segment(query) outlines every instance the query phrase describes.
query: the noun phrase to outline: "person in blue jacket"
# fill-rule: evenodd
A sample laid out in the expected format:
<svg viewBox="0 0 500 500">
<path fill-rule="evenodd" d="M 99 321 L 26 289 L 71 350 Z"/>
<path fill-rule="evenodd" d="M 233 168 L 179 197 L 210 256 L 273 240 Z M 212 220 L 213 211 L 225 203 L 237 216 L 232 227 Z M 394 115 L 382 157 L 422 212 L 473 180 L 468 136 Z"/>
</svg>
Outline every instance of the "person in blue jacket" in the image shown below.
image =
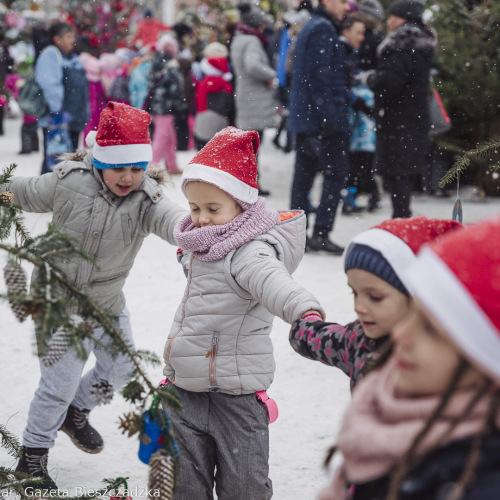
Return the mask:
<svg viewBox="0 0 500 500">
<path fill-rule="evenodd" d="M 80 134 L 84 129 L 90 115 L 89 107 L 88 84 L 83 64 L 79 57 L 74 51 L 76 39 L 75 29 L 68 23 L 58 22 L 49 29 L 51 44 L 40 53 L 35 66 L 35 80 L 40 87 L 47 102 L 50 112 L 39 119 L 38 124 L 43 129 L 44 147 L 44 157 L 41 172 L 43 174 L 51 171 L 51 165 L 47 161 L 47 136 L 50 126 L 62 121 L 68 124 L 71 141 L 71 153 L 78 148 Z"/>
</svg>

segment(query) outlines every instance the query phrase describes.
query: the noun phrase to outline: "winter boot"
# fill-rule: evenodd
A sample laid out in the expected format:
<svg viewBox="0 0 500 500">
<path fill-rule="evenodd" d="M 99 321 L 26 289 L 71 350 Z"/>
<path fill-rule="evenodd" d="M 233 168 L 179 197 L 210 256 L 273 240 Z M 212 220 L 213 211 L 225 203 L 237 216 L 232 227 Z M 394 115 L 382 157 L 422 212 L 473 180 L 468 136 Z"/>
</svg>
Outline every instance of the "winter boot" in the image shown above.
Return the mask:
<svg viewBox="0 0 500 500">
<path fill-rule="evenodd" d="M 90 410 L 79 410 L 73 406 L 69 406 L 66 417 L 60 429 L 58 429 L 66 433 L 78 448 L 85 452 L 93 454 L 99 453 L 103 448 L 103 440 L 99 433 L 90 425 L 88 421 Z"/>
<path fill-rule="evenodd" d="M 34 123 L 23 123 L 21 130 L 21 150 L 19 154 L 28 154 L 35 151 L 39 151 L 39 143 L 37 131 L 37 126 L 36 122 Z"/>
<path fill-rule="evenodd" d="M 58 487 L 49 475 L 47 470 L 48 456 L 48 448 L 29 448 L 23 446 L 22 456 L 16 468 L 16 472 L 22 472 L 36 478 L 42 478 L 42 482 L 25 483 L 23 486 L 25 490 L 29 488 L 33 490 L 57 490 Z"/>
</svg>

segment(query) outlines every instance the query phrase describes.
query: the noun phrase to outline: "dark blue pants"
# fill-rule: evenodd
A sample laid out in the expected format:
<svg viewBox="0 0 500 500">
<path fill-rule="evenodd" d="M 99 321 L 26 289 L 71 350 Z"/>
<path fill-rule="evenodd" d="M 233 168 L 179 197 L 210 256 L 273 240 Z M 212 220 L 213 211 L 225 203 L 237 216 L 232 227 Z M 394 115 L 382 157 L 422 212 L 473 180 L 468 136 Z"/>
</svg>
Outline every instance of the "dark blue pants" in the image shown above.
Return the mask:
<svg viewBox="0 0 500 500">
<path fill-rule="evenodd" d="M 317 173 L 323 173 L 323 184 L 320 202 L 316 210 L 316 218 L 314 226 L 313 235 L 326 237 L 333 228 L 336 212 L 341 196 L 341 191 L 345 186 L 349 170 L 348 161 L 348 135 L 339 133 L 332 137 L 320 136 L 318 131 L 297 134 L 295 147 L 296 151 L 295 173 L 292 186 L 291 201 L 291 208 L 304 210 L 307 216 L 310 211 L 309 194 Z"/>
</svg>

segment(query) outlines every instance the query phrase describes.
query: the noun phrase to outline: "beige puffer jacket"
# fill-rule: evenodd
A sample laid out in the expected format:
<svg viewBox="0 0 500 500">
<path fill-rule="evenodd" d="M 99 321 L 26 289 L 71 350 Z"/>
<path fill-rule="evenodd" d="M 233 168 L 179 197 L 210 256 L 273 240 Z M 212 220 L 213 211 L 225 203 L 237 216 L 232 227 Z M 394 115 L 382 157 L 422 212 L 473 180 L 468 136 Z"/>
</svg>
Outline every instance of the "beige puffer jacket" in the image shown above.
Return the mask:
<svg viewBox="0 0 500 500">
<path fill-rule="evenodd" d="M 122 290 L 137 253 L 147 235 L 153 233 L 172 244 L 177 245 L 172 233 L 175 226 L 187 211 L 166 198 L 158 182 L 146 173 L 136 191 L 124 197 L 115 196 L 104 184 L 100 171 L 92 166 L 92 155 L 77 152 L 54 168 L 53 172 L 30 178 L 17 177 L 0 189 L 12 191 L 15 198 L 14 202 L 29 212 L 53 212 L 53 221 L 60 230 L 78 240 L 80 248 L 95 258 L 95 264 L 87 261 L 78 256 L 54 260 L 54 264 L 64 271 L 72 282 L 103 308 L 118 315 L 126 305 Z"/>
<path fill-rule="evenodd" d="M 267 389 L 273 380 L 275 364 L 270 336 L 274 315 L 290 323 L 312 308 L 324 312 L 315 297 L 292 279 L 290 275 L 297 267 L 304 253 L 306 221 L 304 212 L 297 212 L 293 218 L 278 223 L 266 233 L 244 244 L 217 261 L 207 262 L 192 259 L 186 289 L 165 346 L 164 357 L 165 363 L 164 374 L 179 387 L 196 392 L 212 391 L 217 390 L 234 395 L 245 394 Z"/>
</svg>

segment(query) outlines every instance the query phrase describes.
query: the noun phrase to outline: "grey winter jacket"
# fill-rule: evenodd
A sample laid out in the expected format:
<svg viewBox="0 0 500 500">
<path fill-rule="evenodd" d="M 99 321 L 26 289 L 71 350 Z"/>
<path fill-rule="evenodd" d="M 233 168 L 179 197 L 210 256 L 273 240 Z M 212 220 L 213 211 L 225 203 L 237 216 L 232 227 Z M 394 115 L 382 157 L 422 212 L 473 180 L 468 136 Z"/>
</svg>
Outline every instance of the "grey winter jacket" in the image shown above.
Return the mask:
<svg viewBox="0 0 500 500">
<path fill-rule="evenodd" d="M 82 152 L 77 152 L 72 158 L 57 165 L 53 172 L 37 177 L 26 178 L 16 177 L 9 183 L 0 187 L 0 191 L 8 190 L 14 192 L 15 202 L 28 212 L 53 212 L 53 221 L 59 230 L 77 239 L 81 249 L 95 259 L 95 264 L 84 260 L 78 255 L 53 261 L 79 289 L 83 291 L 101 307 L 118 315 L 126 305 L 122 290 L 137 253 L 146 235 L 153 233 L 172 244 L 176 244 L 173 234 L 174 227 L 187 212 L 166 198 L 158 182 L 146 172 L 137 190 L 124 197 L 115 196 L 106 186 L 99 170 L 93 167 L 91 152 L 84 157 Z"/>
<path fill-rule="evenodd" d="M 217 391 L 235 395 L 247 394 L 268 388 L 273 380 L 275 364 L 270 336 L 274 315 L 290 323 L 312 308 L 324 312 L 315 297 L 292 279 L 290 275 L 297 267 L 304 253 L 306 221 L 304 212 L 298 212 L 293 218 L 276 224 L 271 230 L 233 250 L 222 259 L 210 262 L 191 260 L 187 286 L 165 346 L 164 355 L 165 364 L 164 373 L 171 381 L 183 389 L 196 392 Z"/>
<path fill-rule="evenodd" d="M 261 130 L 274 126 L 274 112 L 276 105 L 274 98 L 275 91 L 267 86 L 269 81 L 276 77 L 276 72 L 269 63 L 269 59 L 260 39 L 255 35 L 243 33 L 237 31 L 231 43 L 231 59 L 235 76 L 236 127 L 246 130 Z"/>
</svg>

